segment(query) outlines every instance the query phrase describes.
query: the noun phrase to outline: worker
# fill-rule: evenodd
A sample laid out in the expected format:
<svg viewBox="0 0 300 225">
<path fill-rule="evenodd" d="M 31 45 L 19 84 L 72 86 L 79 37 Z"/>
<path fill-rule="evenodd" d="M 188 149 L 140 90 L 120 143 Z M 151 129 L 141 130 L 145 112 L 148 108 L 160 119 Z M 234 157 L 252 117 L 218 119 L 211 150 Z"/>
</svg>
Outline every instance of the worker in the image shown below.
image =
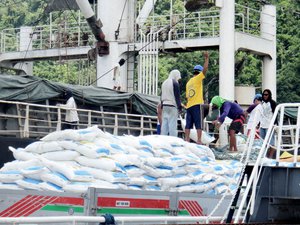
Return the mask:
<svg viewBox="0 0 300 225">
<path fill-rule="evenodd" d="M 64 99 L 66 100 L 66 104 L 58 104 L 58 106 L 62 107 L 66 107 L 66 111 L 65 120 L 62 125 L 62 130 L 67 129 L 77 129 L 78 127 L 79 119 L 77 111 L 77 105 L 73 96 L 73 94 L 71 90 L 66 90 L 63 95 Z"/>
<path fill-rule="evenodd" d="M 207 51 L 203 53 L 205 61 L 204 64 L 203 68 L 201 65 L 197 65 L 194 67 L 193 76 L 188 82 L 186 85 L 187 110 L 186 120 L 185 135 L 185 140 L 189 142 L 190 140 L 190 130 L 193 128 L 194 124 L 197 131 L 197 144 L 202 144 L 201 140 L 202 130 L 202 120 L 205 118 L 201 118 L 201 106 L 204 102 L 203 95 L 203 81 L 205 77 L 208 67 L 209 55 Z"/>
<path fill-rule="evenodd" d="M 218 108 L 220 111 L 220 115 L 218 119 L 212 122 L 218 129 L 224 121 L 226 117 L 232 119 L 228 132 L 229 136 L 230 147 L 229 151 L 233 152 L 237 152 L 236 138 L 235 135 L 236 134 L 240 132 L 243 133 L 243 125 L 245 121 L 244 111 L 243 110 L 240 106 L 239 104 L 226 100 L 219 96 L 214 96 L 211 101 L 212 107 L 213 109 Z"/>
<path fill-rule="evenodd" d="M 178 119 L 179 113 L 181 110 L 180 90 L 178 81 L 181 79 L 181 74 L 179 70 L 172 70 L 170 73 L 168 78 L 163 82 L 161 90 L 162 92 L 161 96 L 162 108 L 162 119 L 161 134 L 164 135 L 168 135 L 177 137 L 178 135 L 177 123 Z"/>
</svg>

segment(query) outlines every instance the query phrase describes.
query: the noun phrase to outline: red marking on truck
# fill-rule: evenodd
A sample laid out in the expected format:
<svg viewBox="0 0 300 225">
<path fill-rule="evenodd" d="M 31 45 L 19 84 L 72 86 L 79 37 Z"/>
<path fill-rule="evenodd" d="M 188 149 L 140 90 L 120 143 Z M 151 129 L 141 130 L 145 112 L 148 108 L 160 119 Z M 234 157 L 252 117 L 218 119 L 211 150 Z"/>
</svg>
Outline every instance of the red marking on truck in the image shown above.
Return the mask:
<svg viewBox="0 0 300 225">
<path fill-rule="evenodd" d="M 41 196 L 36 196 L 28 195 L 22 199 L 6 209 L 0 213 L 1 218 L 2 217 L 16 217 L 27 216 L 36 211 L 40 209 L 46 205 L 54 201 L 57 197 Z"/>
<path fill-rule="evenodd" d="M 55 202 L 59 197 L 55 196 L 52 197 L 48 196 L 36 196 L 28 195 L 22 199 L 9 207 L 0 213 L 0 217 L 15 217 L 28 216 L 35 212 L 39 210 L 43 207 L 51 203 Z"/>
<path fill-rule="evenodd" d="M 199 203 L 196 201 L 184 200 L 180 200 L 179 203 L 179 208 L 183 207 L 183 208 L 187 210 L 191 216 L 204 216 L 203 210 Z"/>
<path fill-rule="evenodd" d="M 70 205 L 83 206 L 84 204 L 84 199 L 82 198 L 66 197 L 59 197 L 53 202 L 51 203 L 56 204 L 61 204 L 68 205 L 66 204 Z"/>
<path fill-rule="evenodd" d="M 98 199 L 97 206 L 106 207 L 115 207 L 117 206 L 117 202 L 127 202 L 127 207 L 134 208 L 158 208 L 165 209 L 169 208 L 169 200 L 155 199 L 144 199 L 124 198 L 115 198 L 109 197 L 111 198 L 105 197 L 99 197 Z"/>
<path fill-rule="evenodd" d="M 26 204 L 26 203 L 30 202 L 35 199 L 36 199 L 36 197 L 31 195 L 29 195 L 27 196 L 14 204 L 6 209 L 0 213 L 0 216 L 3 217 L 12 217 L 19 209 L 24 207 Z"/>
<path fill-rule="evenodd" d="M 57 205 L 63 205 L 84 206 L 84 199 L 82 198 L 65 197 L 51 196 L 37 196 L 27 195 L 27 196 L 18 201 L 6 209 L 0 212 L 0 217 L 15 217 L 28 216 L 37 211 L 43 208 L 44 206 L 56 204 Z M 100 197 L 98 197 L 97 206 L 105 207 L 110 208 L 120 208 L 153 209 L 169 209 L 169 200 L 157 199 L 148 199 L 126 198 Z M 191 216 L 204 216 L 203 210 L 197 201 L 185 200 L 179 200 L 179 209 L 186 209 Z"/>
<path fill-rule="evenodd" d="M 30 215 L 36 211 L 40 210 L 42 208 L 47 205 L 51 203 L 56 199 L 59 198 L 55 196 L 49 197 L 51 196 L 42 196 L 39 200 L 30 206 L 30 205 L 26 208 L 21 211 L 14 216 L 17 217 L 23 216 L 25 217 Z"/>
</svg>

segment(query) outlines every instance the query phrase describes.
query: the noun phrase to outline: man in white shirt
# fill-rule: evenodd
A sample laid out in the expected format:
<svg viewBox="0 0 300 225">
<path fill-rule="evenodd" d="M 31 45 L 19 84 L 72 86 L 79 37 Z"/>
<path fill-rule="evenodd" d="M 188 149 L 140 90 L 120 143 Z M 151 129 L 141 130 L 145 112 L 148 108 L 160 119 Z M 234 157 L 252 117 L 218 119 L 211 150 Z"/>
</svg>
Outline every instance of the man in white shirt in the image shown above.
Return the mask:
<svg viewBox="0 0 300 225">
<path fill-rule="evenodd" d="M 75 100 L 71 91 L 69 90 L 67 90 L 64 94 L 64 99 L 68 100 L 67 101 L 66 104 L 59 104 L 58 106 L 66 107 L 66 110 L 65 121 L 62 125 L 62 130 L 69 129 L 77 129 L 79 120 L 78 114 L 76 108 L 77 110 L 77 106 Z"/>
</svg>

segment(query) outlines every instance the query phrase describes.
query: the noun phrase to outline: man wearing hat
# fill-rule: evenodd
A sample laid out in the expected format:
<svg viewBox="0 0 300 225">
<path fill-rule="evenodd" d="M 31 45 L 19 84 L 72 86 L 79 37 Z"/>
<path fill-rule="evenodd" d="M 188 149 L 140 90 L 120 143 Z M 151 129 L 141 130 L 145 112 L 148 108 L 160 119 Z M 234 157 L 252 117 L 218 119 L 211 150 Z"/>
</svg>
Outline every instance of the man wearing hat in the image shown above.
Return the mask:
<svg viewBox="0 0 300 225">
<path fill-rule="evenodd" d="M 220 112 L 220 115 L 216 121 L 215 119 L 212 123 L 217 127 L 220 127 L 221 125 L 224 121 L 226 117 L 230 118 L 232 121 L 228 129 L 229 139 L 229 151 L 233 152 L 237 152 L 237 150 L 236 139 L 235 134 L 240 133 L 238 132 L 243 133 L 243 125 L 245 121 L 244 111 L 243 110 L 240 106 L 240 105 L 234 102 L 229 101 L 219 96 L 214 96 L 211 101 L 212 108 L 214 109 L 218 108 Z"/>
<path fill-rule="evenodd" d="M 181 79 L 181 74 L 179 70 L 172 70 L 169 75 L 168 79 L 165 80 L 162 85 L 161 90 L 161 103 L 162 115 L 161 134 L 164 135 L 168 135 L 177 137 L 178 133 L 177 126 L 178 114 L 181 110 L 180 90 L 178 81 Z"/>
<path fill-rule="evenodd" d="M 202 130 L 202 122 L 201 122 L 203 118 L 201 118 L 201 106 L 204 102 L 203 95 L 203 81 L 208 68 L 209 56 L 208 52 L 207 51 L 203 54 L 205 59 L 204 66 L 198 65 L 197 64 L 194 68 L 193 77 L 190 79 L 186 85 L 187 111 L 186 119 L 185 134 L 185 140 L 189 142 L 190 140 L 190 129 L 192 129 L 194 124 L 197 131 L 197 144 L 202 144 L 201 140 Z"/>
</svg>

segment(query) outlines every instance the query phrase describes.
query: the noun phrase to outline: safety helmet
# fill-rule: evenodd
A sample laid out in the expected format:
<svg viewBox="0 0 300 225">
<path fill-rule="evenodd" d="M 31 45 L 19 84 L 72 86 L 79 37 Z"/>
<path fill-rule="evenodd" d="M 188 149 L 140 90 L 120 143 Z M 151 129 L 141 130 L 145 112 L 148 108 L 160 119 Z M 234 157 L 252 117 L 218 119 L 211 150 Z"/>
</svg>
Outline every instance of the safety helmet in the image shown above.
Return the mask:
<svg viewBox="0 0 300 225">
<path fill-rule="evenodd" d="M 194 70 L 201 71 L 203 71 L 203 67 L 200 65 L 196 65 L 194 68 Z"/>
</svg>

